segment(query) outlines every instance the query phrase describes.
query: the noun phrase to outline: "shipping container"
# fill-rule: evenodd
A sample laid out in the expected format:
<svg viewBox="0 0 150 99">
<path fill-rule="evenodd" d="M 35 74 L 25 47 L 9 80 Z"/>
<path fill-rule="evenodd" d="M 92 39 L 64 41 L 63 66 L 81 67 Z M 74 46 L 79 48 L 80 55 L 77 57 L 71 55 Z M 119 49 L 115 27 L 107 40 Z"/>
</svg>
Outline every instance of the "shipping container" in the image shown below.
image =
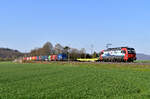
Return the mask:
<svg viewBox="0 0 150 99">
<path fill-rule="evenodd" d="M 43 56 L 45 57 L 45 61 L 48 61 L 48 56 Z"/>
<path fill-rule="evenodd" d="M 51 55 L 51 61 L 53 61 L 53 55 Z"/>
<path fill-rule="evenodd" d="M 36 57 L 34 55 L 32 58 L 32 61 L 35 61 L 36 59 Z"/>
<path fill-rule="evenodd" d="M 39 57 L 39 61 L 43 60 L 42 59 L 40 55 Z"/>
<path fill-rule="evenodd" d="M 47 61 L 48 60 L 48 56 L 41 56 L 41 60 L 43 61 Z"/>
<path fill-rule="evenodd" d="M 66 60 L 67 59 L 67 55 L 65 54 L 60 54 L 58 55 L 57 56 L 57 60 L 61 61 L 62 60 Z"/>
<path fill-rule="evenodd" d="M 49 55 L 48 58 L 49 61 L 51 61 L 51 55 Z"/>
<path fill-rule="evenodd" d="M 35 56 L 35 61 L 37 61 L 37 56 Z"/>
<path fill-rule="evenodd" d="M 27 57 L 27 61 L 31 60 L 30 59 L 30 57 Z"/>
<path fill-rule="evenodd" d="M 39 61 L 40 60 L 38 55 L 37 57 L 36 55 L 36 61 Z"/>
<path fill-rule="evenodd" d="M 45 60 L 45 56 L 41 56 L 41 60 L 44 61 Z"/>
<path fill-rule="evenodd" d="M 57 55 L 52 55 L 51 59 L 52 61 L 56 61 L 57 59 Z"/>
<path fill-rule="evenodd" d="M 26 61 L 27 61 L 27 57 L 24 57 L 23 60 Z"/>
<path fill-rule="evenodd" d="M 30 62 L 32 59 L 32 57 L 30 57 Z"/>
<path fill-rule="evenodd" d="M 32 55 L 32 60 L 33 62 L 34 58 Z"/>
</svg>

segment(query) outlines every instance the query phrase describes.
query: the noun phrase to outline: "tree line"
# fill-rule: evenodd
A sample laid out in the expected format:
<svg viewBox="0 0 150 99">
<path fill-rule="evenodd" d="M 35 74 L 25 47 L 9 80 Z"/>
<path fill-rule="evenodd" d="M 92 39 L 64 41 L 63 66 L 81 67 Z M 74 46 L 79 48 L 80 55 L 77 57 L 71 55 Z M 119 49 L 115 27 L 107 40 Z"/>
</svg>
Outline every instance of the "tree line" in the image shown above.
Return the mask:
<svg viewBox="0 0 150 99">
<path fill-rule="evenodd" d="M 98 57 L 98 53 L 94 52 L 92 55 L 87 53 L 86 54 L 86 50 L 85 48 L 81 48 L 80 50 L 76 48 L 72 48 L 68 46 L 63 46 L 60 44 L 56 44 L 54 47 L 51 42 L 46 42 L 43 46 L 42 48 L 36 48 L 32 50 L 31 51 L 28 55 L 27 53 L 27 56 L 44 56 L 56 54 L 56 55 L 59 54 L 67 54 L 68 58 L 70 58 L 70 60 L 74 60 L 78 58 L 94 58 Z"/>
</svg>

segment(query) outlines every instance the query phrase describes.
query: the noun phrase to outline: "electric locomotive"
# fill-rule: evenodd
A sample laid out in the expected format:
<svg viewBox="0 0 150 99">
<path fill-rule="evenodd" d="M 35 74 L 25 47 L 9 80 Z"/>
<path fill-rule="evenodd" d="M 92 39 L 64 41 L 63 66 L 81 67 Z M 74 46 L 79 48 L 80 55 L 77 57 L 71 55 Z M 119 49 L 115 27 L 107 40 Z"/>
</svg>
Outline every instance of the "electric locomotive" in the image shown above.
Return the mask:
<svg viewBox="0 0 150 99">
<path fill-rule="evenodd" d="M 136 60 L 136 53 L 134 48 L 124 47 L 120 47 L 116 48 L 109 48 L 106 50 L 102 50 L 100 53 L 100 61 L 109 62 L 132 62 Z"/>
</svg>

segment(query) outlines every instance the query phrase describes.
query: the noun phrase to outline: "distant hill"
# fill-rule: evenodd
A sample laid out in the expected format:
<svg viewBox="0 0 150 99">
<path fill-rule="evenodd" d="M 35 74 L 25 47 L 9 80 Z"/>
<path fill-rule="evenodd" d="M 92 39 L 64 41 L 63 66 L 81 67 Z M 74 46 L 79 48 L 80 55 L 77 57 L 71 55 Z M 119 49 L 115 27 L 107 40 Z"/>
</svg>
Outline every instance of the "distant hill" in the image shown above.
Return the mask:
<svg viewBox="0 0 150 99">
<path fill-rule="evenodd" d="M 25 55 L 17 50 L 15 50 L 7 48 L 0 48 L 0 58 L 10 58 L 11 59 L 19 57 Z"/>
<path fill-rule="evenodd" d="M 137 60 L 150 60 L 150 55 L 143 54 L 141 53 L 137 53 Z"/>
</svg>

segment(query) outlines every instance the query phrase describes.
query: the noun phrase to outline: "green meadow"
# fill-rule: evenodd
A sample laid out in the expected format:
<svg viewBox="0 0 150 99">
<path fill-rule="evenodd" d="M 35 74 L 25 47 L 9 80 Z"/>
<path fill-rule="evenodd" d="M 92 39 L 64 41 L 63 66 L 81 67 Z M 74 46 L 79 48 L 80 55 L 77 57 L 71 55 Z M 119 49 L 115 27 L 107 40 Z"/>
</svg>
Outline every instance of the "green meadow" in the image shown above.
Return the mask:
<svg viewBox="0 0 150 99">
<path fill-rule="evenodd" d="M 0 65 L 0 99 L 150 99 L 150 66 L 146 65 L 121 64 L 111 64 L 79 63 L 51 63 L 47 64 L 37 63 L 27 63 L 23 64 L 7 62 L 2 62 Z"/>
</svg>

